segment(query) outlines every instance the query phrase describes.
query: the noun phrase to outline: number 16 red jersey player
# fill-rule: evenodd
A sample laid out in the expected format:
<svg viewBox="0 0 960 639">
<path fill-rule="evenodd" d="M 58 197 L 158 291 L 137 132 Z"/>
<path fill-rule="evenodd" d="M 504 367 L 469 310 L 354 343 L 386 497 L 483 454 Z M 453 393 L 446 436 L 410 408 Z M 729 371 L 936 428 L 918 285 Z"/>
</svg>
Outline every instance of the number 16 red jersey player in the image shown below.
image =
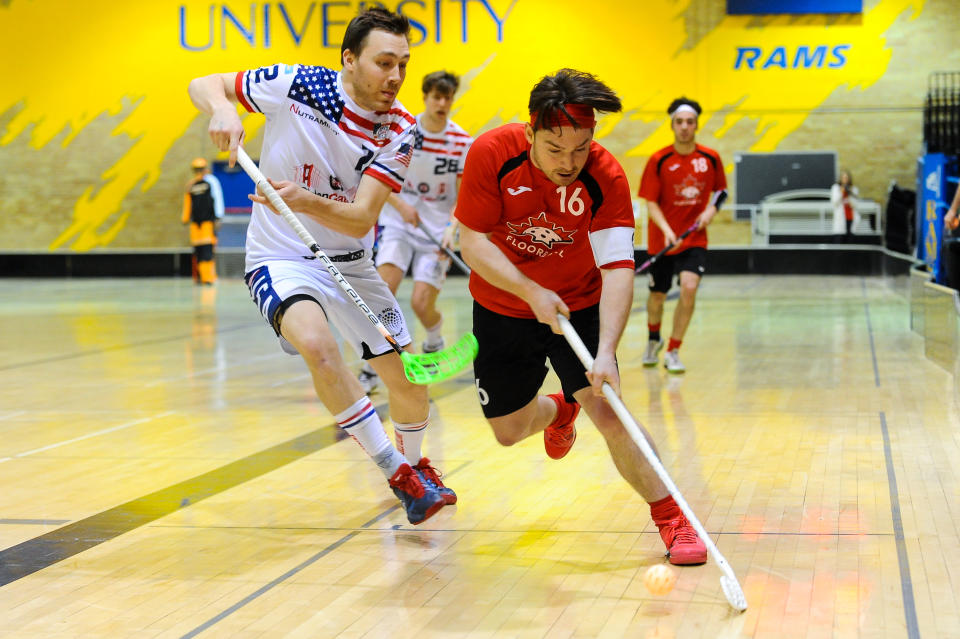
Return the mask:
<svg viewBox="0 0 960 639">
<path fill-rule="evenodd" d="M 705 547 L 600 392 L 604 381 L 620 392 L 615 352 L 630 311 L 633 293 L 633 216 L 628 181 L 615 157 L 593 140 L 596 112 L 620 112 L 621 101 L 611 89 L 588 73 L 564 69 L 539 81 L 530 94 L 528 123 L 505 125 L 479 136 L 469 151 L 455 215 L 461 223 L 461 250 L 471 268 L 470 289 L 475 301 L 473 327 L 479 347 L 474 369 L 480 404 L 497 440 L 506 447 L 543 431 L 547 455 L 557 460 L 567 454 L 576 439 L 574 421 L 581 406 L 600 431 L 621 474 L 647 502 L 674 564 L 705 563 Z M 586 371 L 558 328 L 557 314 L 567 316 L 595 358 L 592 370 Z M 561 381 L 561 392 L 539 395 L 547 370 L 547 358 Z"/>
</svg>

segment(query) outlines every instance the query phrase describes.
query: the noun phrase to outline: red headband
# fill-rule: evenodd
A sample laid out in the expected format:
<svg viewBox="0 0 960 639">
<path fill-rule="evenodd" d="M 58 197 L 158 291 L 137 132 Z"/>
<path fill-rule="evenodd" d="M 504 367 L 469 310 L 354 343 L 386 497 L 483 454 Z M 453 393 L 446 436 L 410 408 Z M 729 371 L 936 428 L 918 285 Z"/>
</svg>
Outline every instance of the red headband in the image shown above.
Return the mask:
<svg viewBox="0 0 960 639">
<path fill-rule="evenodd" d="M 594 110 L 591 106 L 584 104 L 569 103 L 564 105 L 564 109 L 573 119 L 577 127 L 591 129 L 595 127 L 596 123 L 594 115 Z M 554 128 L 573 125 L 563 110 L 557 109 L 550 113 L 544 113 L 540 124 L 541 128 Z M 538 118 L 542 112 L 531 112 L 531 126 L 536 127 Z"/>
</svg>

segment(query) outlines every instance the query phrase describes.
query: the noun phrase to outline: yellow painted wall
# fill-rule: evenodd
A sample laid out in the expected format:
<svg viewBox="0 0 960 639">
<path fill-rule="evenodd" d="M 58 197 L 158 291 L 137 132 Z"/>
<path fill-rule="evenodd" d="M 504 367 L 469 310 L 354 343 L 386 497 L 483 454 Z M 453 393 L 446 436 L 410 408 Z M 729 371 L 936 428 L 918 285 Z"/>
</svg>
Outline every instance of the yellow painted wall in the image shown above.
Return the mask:
<svg viewBox="0 0 960 639">
<path fill-rule="evenodd" d="M 699 100 L 707 111 L 701 119 L 700 141 L 718 149 L 731 170 L 734 151 L 838 150 L 841 164 L 852 169 L 863 194 L 882 201 L 891 178 L 912 186 L 915 159 L 920 151 L 922 103 L 930 71 L 960 68 L 960 52 L 952 26 L 960 22 L 960 4 L 954 0 L 866 0 L 859 16 L 753 17 L 725 16 L 725 0 L 574 1 L 570 0 L 408 0 L 387 2 L 414 20 L 412 59 L 401 100 L 415 113 L 423 107 L 418 85 L 423 74 L 444 67 L 465 77 L 453 118 L 473 133 L 525 117 L 529 90 L 541 76 L 566 66 L 592 72 L 616 89 L 624 100 L 625 113 L 603 118 L 596 137 L 620 158 L 636 187 L 646 156 L 672 140 L 664 108 L 681 93 Z M 0 93 L 0 250 L 174 247 L 188 244 L 178 216 L 190 158 L 216 155 L 205 134 L 206 122 L 191 105 L 185 88 L 192 77 L 282 62 L 339 66 L 339 42 L 345 25 L 360 4 L 354 1 L 214 2 L 157 0 L 137 3 L 0 0 L 0 64 L 5 80 Z M 261 116 L 246 117 L 249 145 L 256 152 Z"/>
</svg>

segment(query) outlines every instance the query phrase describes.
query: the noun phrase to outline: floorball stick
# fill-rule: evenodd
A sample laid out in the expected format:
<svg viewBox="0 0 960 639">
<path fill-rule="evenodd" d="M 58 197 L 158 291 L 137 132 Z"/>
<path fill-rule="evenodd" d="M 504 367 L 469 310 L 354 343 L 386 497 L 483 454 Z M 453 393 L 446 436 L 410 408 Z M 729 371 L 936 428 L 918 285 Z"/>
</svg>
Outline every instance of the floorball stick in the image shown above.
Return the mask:
<svg viewBox="0 0 960 639">
<path fill-rule="evenodd" d="M 453 251 L 446 247 L 432 234 L 425 228 L 422 224 L 418 223 L 418 227 L 430 241 L 437 245 L 445 254 L 449 256 L 466 275 L 471 275 L 471 270 Z"/>
<path fill-rule="evenodd" d="M 407 378 L 416 384 L 427 384 L 447 379 L 460 372 L 476 357 L 478 343 L 472 333 L 466 333 L 454 346 L 432 353 L 415 355 L 404 351 L 382 323 L 376 313 L 372 311 L 319 246 L 309 232 L 286 204 L 242 147 L 237 147 L 237 159 L 241 166 L 268 200 L 294 230 L 307 247 L 326 268 L 340 287 L 375 327 L 401 358 Z"/>
<path fill-rule="evenodd" d="M 747 602 L 743 591 L 733 571 L 689 506 L 650 446 L 637 423 L 615 391 L 608 383 L 604 383 L 601 390 L 631 437 L 640 449 L 712 555 L 723 574 L 720 578 L 721 587 L 731 607 L 741 612 L 747 610 Z M 563 315 L 558 315 L 558 322 L 568 342 L 588 372 L 593 366 L 593 358 L 570 322 Z"/>
<path fill-rule="evenodd" d="M 659 259 L 667 252 L 681 243 L 681 241 L 698 228 L 698 223 L 696 222 L 680 235 L 675 243 L 665 247 L 647 260 L 637 268 L 635 270 L 635 274 L 639 274 L 643 272 L 647 269 Z"/>
</svg>

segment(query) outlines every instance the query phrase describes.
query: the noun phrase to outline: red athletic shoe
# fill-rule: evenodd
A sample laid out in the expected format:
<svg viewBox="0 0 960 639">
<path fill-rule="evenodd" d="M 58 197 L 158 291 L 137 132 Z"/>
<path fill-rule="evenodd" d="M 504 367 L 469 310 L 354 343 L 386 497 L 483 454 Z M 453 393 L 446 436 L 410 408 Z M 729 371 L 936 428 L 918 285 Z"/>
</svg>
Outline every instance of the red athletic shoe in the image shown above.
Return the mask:
<svg viewBox="0 0 960 639">
<path fill-rule="evenodd" d="M 457 503 L 457 496 L 453 490 L 445 486 L 441 480 L 442 473 L 432 466 L 428 458 L 424 457 L 413 468 L 419 472 L 426 482 L 432 483 L 443 499 L 446 505 L 451 505 Z"/>
<path fill-rule="evenodd" d="M 668 550 L 670 564 L 679 565 L 696 565 L 705 563 L 707 559 L 706 547 L 686 518 L 681 514 L 678 518 L 657 524 L 661 536 Z"/>
<path fill-rule="evenodd" d="M 544 431 L 544 444 L 548 456 L 553 459 L 561 459 L 569 452 L 576 439 L 576 431 L 574 422 L 580 410 L 579 403 L 566 401 L 562 392 L 548 395 L 557 405 L 557 414 L 554 420 Z"/>
</svg>

